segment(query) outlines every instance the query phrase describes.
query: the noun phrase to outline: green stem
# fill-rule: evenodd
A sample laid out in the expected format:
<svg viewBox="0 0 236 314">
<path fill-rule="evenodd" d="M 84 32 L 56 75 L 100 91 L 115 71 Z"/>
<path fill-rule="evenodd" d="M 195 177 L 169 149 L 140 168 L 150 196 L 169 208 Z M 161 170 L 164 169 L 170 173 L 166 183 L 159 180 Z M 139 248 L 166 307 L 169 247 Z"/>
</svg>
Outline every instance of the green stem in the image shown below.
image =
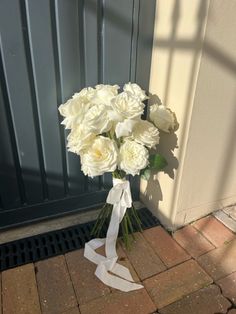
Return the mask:
<svg viewBox="0 0 236 314">
<path fill-rule="evenodd" d="M 130 230 L 131 235 L 133 239 L 135 238 L 134 235 L 134 231 L 132 223 L 129 215 L 129 211 L 128 210 L 130 209 L 127 209 L 126 214 L 125 214 L 127 218 L 128 227 Z"/>
<path fill-rule="evenodd" d="M 92 230 L 91 234 L 95 236 L 99 237 L 104 224 L 107 218 L 111 215 L 112 205 L 106 203 L 101 210 L 101 211 Z"/>
<path fill-rule="evenodd" d="M 115 178 L 120 179 L 124 179 L 125 178 L 125 174 L 122 170 L 116 169 L 116 170 L 112 172 L 112 177 Z"/>
<path fill-rule="evenodd" d="M 104 209 L 106 205 L 107 204 L 105 204 L 100 211 L 100 212 L 96 220 L 95 225 L 94 225 L 92 230 L 91 233 L 93 235 L 95 235 L 99 226 L 100 222 L 102 218 L 105 213 Z"/>
<path fill-rule="evenodd" d="M 124 243 L 126 248 L 128 248 L 127 238 L 125 230 L 124 222 L 124 218 L 121 222 L 122 237 Z"/>
<path fill-rule="evenodd" d="M 138 215 L 138 213 L 134 206 L 133 205 L 132 203 L 131 211 L 133 218 L 134 222 L 136 225 L 138 229 L 138 231 L 142 232 L 143 231 L 142 228 L 142 223 Z"/>
<path fill-rule="evenodd" d="M 127 242 L 127 246 L 126 246 L 129 251 L 130 249 L 130 240 L 129 242 L 130 238 L 128 228 L 127 219 L 127 215 L 124 216 L 124 221 L 125 235 L 127 239 L 126 242 Z"/>
<path fill-rule="evenodd" d="M 142 224 L 137 211 L 133 205 L 133 203 L 131 207 L 132 208 L 128 208 L 121 222 L 120 226 L 121 228 L 122 238 L 126 248 L 130 250 L 130 243 L 131 235 L 134 240 L 134 229 L 138 229 L 136 230 L 142 232 L 142 228 L 141 226 Z M 93 236 L 98 237 L 101 235 L 101 231 L 102 231 L 105 224 L 110 222 L 111 215 L 112 213 L 113 205 L 109 204 L 106 203 L 102 208 L 99 214 L 91 233 Z M 122 179 L 126 178 L 125 177 L 125 173 L 121 170 L 117 169 L 112 173 L 113 178 Z M 112 135 L 110 134 L 106 134 L 110 137 Z"/>
</svg>

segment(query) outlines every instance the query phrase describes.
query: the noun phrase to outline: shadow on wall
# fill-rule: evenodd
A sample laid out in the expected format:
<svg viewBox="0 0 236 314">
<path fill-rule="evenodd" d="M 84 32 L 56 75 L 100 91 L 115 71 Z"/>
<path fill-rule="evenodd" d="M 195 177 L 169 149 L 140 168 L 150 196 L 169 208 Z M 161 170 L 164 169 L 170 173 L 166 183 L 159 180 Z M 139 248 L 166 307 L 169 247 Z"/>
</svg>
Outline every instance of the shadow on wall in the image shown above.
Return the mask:
<svg viewBox="0 0 236 314">
<path fill-rule="evenodd" d="M 181 138 L 177 139 L 176 134 L 161 134 L 161 141 L 156 150 L 165 156 L 169 164 L 165 172 L 173 180 L 175 175 L 175 171 L 180 163 L 184 158 L 183 142 L 188 135 L 188 117 L 190 117 L 192 109 L 190 105 L 192 101 L 192 95 L 196 80 L 198 70 L 199 54 L 202 50 L 203 55 L 209 57 L 216 65 L 227 71 L 231 74 L 235 75 L 236 71 L 236 64 L 234 59 L 226 52 L 222 50 L 215 44 L 211 40 L 207 39 L 203 40 L 205 20 L 207 15 L 208 1 L 203 0 L 199 2 L 198 8 L 196 12 L 196 19 L 191 22 L 195 24 L 195 34 L 190 38 L 185 38 L 177 35 L 183 10 L 183 1 L 179 0 L 173 1 L 171 20 L 171 29 L 168 37 L 156 38 L 153 44 L 158 50 L 167 54 L 166 76 L 164 85 L 163 100 L 164 104 L 171 107 L 169 101 L 171 90 L 171 81 L 175 65 L 173 64 L 176 53 L 191 53 L 191 62 L 189 67 L 188 84 L 186 90 L 185 101 L 182 103 L 185 110 L 180 122 L 181 134 Z M 235 123 L 233 115 L 228 127 L 228 137 L 226 151 L 225 155 L 219 170 L 221 176 L 219 176 L 218 187 L 215 192 L 216 199 L 219 199 L 219 191 L 223 188 L 222 184 L 225 185 L 228 178 L 233 160 L 233 154 L 231 154 L 235 136 Z M 159 216 L 163 214 L 156 210 L 159 206 L 159 202 L 163 200 L 160 184 L 156 175 L 154 175 L 147 184 L 144 193 L 144 195 L 151 209 L 155 209 L 155 213 Z M 172 225 L 170 217 L 174 217 L 174 207 L 178 184 L 176 183 L 171 195 L 165 195 L 164 197 L 171 197 L 170 208 L 167 219 L 170 225 Z M 155 97 L 150 101 L 150 104 L 161 102 L 159 98 Z M 175 151 L 179 147 L 178 161 L 175 156 Z M 158 67 L 156 70 L 158 75 Z"/>
<path fill-rule="evenodd" d="M 158 152 L 160 151 L 164 155 L 168 162 L 168 166 L 164 168 L 164 172 L 172 179 L 174 179 L 174 169 L 178 169 L 178 161 L 176 157 L 174 155 L 174 150 L 178 148 L 177 144 L 178 140 L 176 133 L 172 132 L 168 133 L 162 132 L 164 131 L 159 131 L 160 133 L 160 141 L 158 145 L 157 146 L 156 151 Z M 162 103 L 159 97 L 156 95 L 149 93 L 149 97 L 150 97 L 149 101 L 149 105 L 156 104 L 157 104 L 161 105 Z M 176 132 L 179 126 L 178 123 L 175 130 Z"/>
</svg>

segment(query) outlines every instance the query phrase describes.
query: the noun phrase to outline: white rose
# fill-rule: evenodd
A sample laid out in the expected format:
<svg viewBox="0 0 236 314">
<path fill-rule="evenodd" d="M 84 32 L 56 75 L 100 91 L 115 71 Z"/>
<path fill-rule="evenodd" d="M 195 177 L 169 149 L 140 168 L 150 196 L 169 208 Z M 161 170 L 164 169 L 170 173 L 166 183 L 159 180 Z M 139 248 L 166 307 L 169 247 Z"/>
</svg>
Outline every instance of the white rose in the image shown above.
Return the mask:
<svg viewBox="0 0 236 314">
<path fill-rule="evenodd" d="M 176 119 L 174 113 L 168 108 L 163 105 L 153 104 L 155 105 L 150 106 L 150 120 L 161 130 L 165 132 L 169 133 L 170 130 L 175 128 L 176 126 Z"/>
<path fill-rule="evenodd" d="M 97 136 L 89 148 L 81 154 L 81 160 L 82 170 L 85 175 L 92 177 L 102 175 L 107 172 L 112 172 L 116 169 L 117 165 L 117 155 L 118 157 L 117 148 L 115 142 L 108 138 L 101 136 Z"/>
<path fill-rule="evenodd" d="M 123 136 L 127 136 L 131 135 L 132 132 L 135 124 L 137 123 L 137 120 L 126 119 L 122 122 L 118 122 L 116 125 L 115 129 L 116 137 L 119 138 Z"/>
<path fill-rule="evenodd" d="M 142 145 L 137 143 L 137 142 L 131 140 L 127 140 L 121 145 L 118 159 L 119 167 L 122 171 L 123 170 L 128 174 L 134 175 L 139 174 L 140 170 L 145 168 L 148 164 L 148 160 L 149 154 L 147 149 Z"/>
<path fill-rule="evenodd" d="M 108 116 L 107 106 L 103 104 L 99 104 L 92 106 L 88 111 L 84 117 L 83 123 L 89 131 L 96 134 L 100 134 L 106 132 L 107 132 L 111 129 L 112 125 L 112 121 L 110 119 L 109 114 Z"/>
<path fill-rule="evenodd" d="M 117 85 L 105 85 L 101 84 L 95 86 L 95 91 L 94 95 L 91 100 L 92 103 L 95 104 L 101 104 L 110 105 L 110 103 L 111 99 L 115 97 L 118 93 L 119 86 Z"/>
<path fill-rule="evenodd" d="M 159 142 L 159 132 L 157 128 L 151 123 L 145 120 L 141 120 L 135 124 L 133 129 L 132 138 L 137 142 L 149 148 L 155 147 Z"/>
<path fill-rule="evenodd" d="M 95 139 L 96 135 L 87 131 L 83 124 L 81 124 L 73 128 L 67 138 L 68 142 L 67 144 L 68 150 L 79 155 L 81 152 L 89 147 L 94 139 Z"/>
<path fill-rule="evenodd" d="M 111 105 L 113 109 L 123 120 L 126 119 L 132 119 L 140 117 L 144 110 L 144 105 L 139 99 L 128 92 L 123 92 L 121 93 L 111 100 Z"/>
<path fill-rule="evenodd" d="M 141 101 L 143 101 L 149 98 L 145 93 L 145 91 L 140 88 L 140 86 L 135 83 L 128 82 L 130 83 L 125 84 L 123 88 L 123 89 L 125 92 L 129 92 L 134 96 L 135 96 Z"/>
<path fill-rule="evenodd" d="M 80 102 L 86 103 L 90 102 L 93 97 L 95 93 L 95 89 L 94 89 L 90 87 L 86 88 L 83 88 L 79 93 L 75 93 L 72 97 L 73 98 L 78 98 L 82 101 Z"/>
<path fill-rule="evenodd" d="M 71 99 L 70 99 L 64 104 L 60 105 L 58 109 L 61 115 L 66 118 L 62 121 L 62 124 L 64 124 L 66 129 L 70 129 L 74 127 L 76 125 L 81 123 L 86 113 L 89 109 L 91 105 L 90 100 L 93 95 L 94 91 L 92 88 L 84 88 L 81 92 L 74 94 Z"/>
</svg>

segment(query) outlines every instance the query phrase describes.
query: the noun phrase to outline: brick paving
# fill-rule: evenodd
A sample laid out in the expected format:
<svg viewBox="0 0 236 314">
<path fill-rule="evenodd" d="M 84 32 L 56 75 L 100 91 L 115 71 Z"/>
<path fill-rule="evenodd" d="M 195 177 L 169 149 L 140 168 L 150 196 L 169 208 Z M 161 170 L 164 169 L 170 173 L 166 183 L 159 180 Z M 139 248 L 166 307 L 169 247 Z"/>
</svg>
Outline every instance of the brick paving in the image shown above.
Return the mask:
<svg viewBox="0 0 236 314">
<path fill-rule="evenodd" d="M 137 273 L 141 280 L 152 276 L 165 270 L 166 268 L 162 262 L 160 258 L 152 249 L 145 240 L 141 234 L 135 234 L 136 238 L 134 242 L 133 241 L 132 250 L 128 251 L 124 249 L 131 263 L 134 267 Z"/>
<path fill-rule="evenodd" d="M 203 234 L 214 246 L 219 247 L 225 243 L 226 243 L 232 240 L 236 236 L 231 231 L 214 217 L 213 216 L 209 216 L 201 219 L 194 223 L 193 226 Z"/>
<path fill-rule="evenodd" d="M 39 314 L 41 313 L 36 281 L 34 268 L 34 264 L 28 264 L 23 266 L 12 269 L 2 272 L 2 310 L 3 314 L 16 314 Z"/>
<path fill-rule="evenodd" d="M 66 254 L 66 259 L 71 278 L 77 298 L 79 305 L 90 301 L 96 298 L 101 297 L 109 293 L 110 293 L 110 289 L 94 276 L 94 273 L 96 269 L 96 265 L 90 262 L 83 257 L 84 250 L 79 250 Z"/>
<path fill-rule="evenodd" d="M 155 276 L 144 281 L 144 285 L 157 307 L 159 309 L 173 302 L 182 298 L 182 297 L 202 288 L 212 283 L 212 280 L 198 264 L 195 260 L 190 260 L 185 262 Z"/>
<path fill-rule="evenodd" d="M 236 307 L 236 271 L 228 276 L 223 278 L 218 281 L 217 282 L 217 283 L 220 287 L 222 291 L 222 294 L 226 297 L 231 300 L 231 301 Z"/>
<path fill-rule="evenodd" d="M 190 257 L 184 249 L 180 247 L 178 243 L 161 227 L 155 227 L 157 228 L 153 228 L 146 230 L 143 232 L 144 236 L 147 240 L 152 248 L 153 248 L 157 255 L 159 255 L 162 260 L 168 268 L 178 264 L 185 261 L 190 258 Z"/>
<path fill-rule="evenodd" d="M 209 286 L 197 291 L 188 296 L 186 296 L 180 300 L 169 305 L 159 310 L 159 314 L 181 314 L 186 313 L 197 314 L 201 314 L 226 313 L 229 308 L 231 307 L 231 303 L 227 299 L 223 297 L 218 286 L 214 285 Z M 201 302 L 198 301 L 201 300 Z"/>
<path fill-rule="evenodd" d="M 0 314 L 119 314 L 150 314 L 154 313 L 165 314 L 217 314 L 221 313 L 236 314 L 236 240 L 235 235 L 215 218 L 211 216 L 203 218 L 196 222 L 177 231 L 172 237 L 160 226 L 144 231 L 142 235 L 137 232 L 135 241 L 131 251 L 125 250 L 123 246 L 118 245 L 119 262 L 129 268 L 135 281 L 143 283 L 144 288 L 133 292 L 125 293 L 107 287 L 94 276 L 96 266 L 83 257 L 83 250 L 78 250 L 56 257 L 7 270 L 0 273 Z M 100 253 L 105 251 L 101 248 Z"/>
<path fill-rule="evenodd" d="M 230 274 L 234 272 L 236 272 L 236 240 L 233 241 L 225 244 L 224 244 L 220 247 L 207 253 L 203 255 L 198 258 L 198 262 L 214 280 L 218 280 L 225 277 Z"/>
<path fill-rule="evenodd" d="M 192 257 L 196 258 L 214 249 L 215 248 L 200 232 L 191 225 L 189 225 L 175 232 L 173 237 Z"/>
<path fill-rule="evenodd" d="M 81 312 L 79 310 L 78 306 L 65 312 L 60 313 L 62 312 L 59 313 L 61 314 L 81 314 Z"/>
<path fill-rule="evenodd" d="M 59 256 L 38 262 L 35 264 L 36 268 L 36 276 L 38 287 L 39 293 L 42 312 L 44 314 L 56 314 L 60 312 L 64 312 L 69 310 L 77 306 L 77 302 L 76 298 L 74 294 L 74 290 L 69 273 L 68 274 L 65 258 L 64 256 Z"/>
<path fill-rule="evenodd" d="M 81 314 L 89 314 L 93 313 L 102 314 L 137 314 L 135 313 L 142 314 L 151 313 L 155 311 L 156 308 L 150 297 L 145 289 L 135 291 L 126 293 L 118 292 L 108 295 L 103 298 L 96 299 L 89 303 L 85 304 L 80 307 Z"/>
</svg>

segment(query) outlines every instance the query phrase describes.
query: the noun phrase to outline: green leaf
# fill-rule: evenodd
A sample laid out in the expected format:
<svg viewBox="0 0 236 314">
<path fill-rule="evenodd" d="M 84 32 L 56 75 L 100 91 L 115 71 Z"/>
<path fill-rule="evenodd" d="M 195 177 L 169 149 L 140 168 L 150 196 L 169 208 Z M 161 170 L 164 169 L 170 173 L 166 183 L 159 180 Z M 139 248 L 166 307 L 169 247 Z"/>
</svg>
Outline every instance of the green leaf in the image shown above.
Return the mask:
<svg viewBox="0 0 236 314">
<path fill-rule="evenodd" d="M 145 180 L 149 180 L 151 175 L 151 170 L 146 168 L 146 170 L 145 168 L 142 172 L 141 170 L 141 178 Z"/>
<path fill-rule="evenodd" d="M 149 165 L 151 169 L 154 169 L 158 171 L 164 170 L 162 169 L 167 166 L 168 163 L 167 163 L 166 159 L 162 156 L 158 154 L 154 154 L 156 155 L 150 155 L 149 160 Z"/>
</svg>

